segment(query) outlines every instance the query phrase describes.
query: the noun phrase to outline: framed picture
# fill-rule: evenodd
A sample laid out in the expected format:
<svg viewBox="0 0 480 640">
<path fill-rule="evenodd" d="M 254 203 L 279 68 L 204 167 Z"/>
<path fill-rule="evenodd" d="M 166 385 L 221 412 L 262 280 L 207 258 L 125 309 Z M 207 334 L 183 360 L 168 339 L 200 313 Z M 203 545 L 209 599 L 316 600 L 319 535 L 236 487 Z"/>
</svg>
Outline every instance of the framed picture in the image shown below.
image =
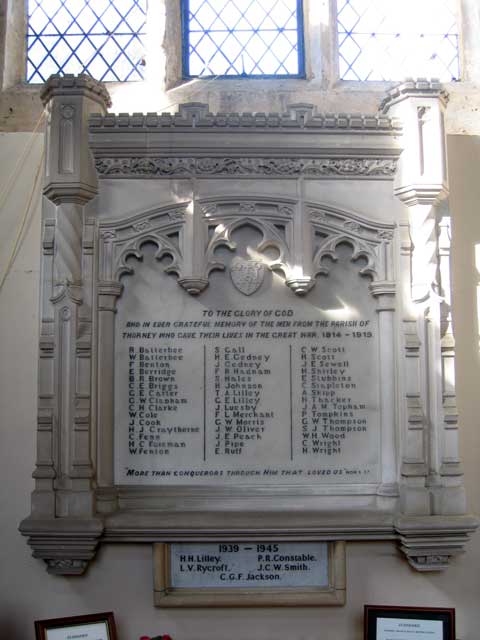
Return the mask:
<svg viewBox="0 0 480 640">
<path fill-rule="evenodd" d="M 394 607 L 390 606 L 377 606 L 365 605 L 364 612 L 364 640 L 455 640 L 455 609 L 451 608 Z"/>
<path fill-rule="evenodd" d="M 80 616 L 60 618 L 45 620 L 35 621 L 36 640 L 116 640 L 116 633 L 113 612 L 107 612 Z"/>
</svg>

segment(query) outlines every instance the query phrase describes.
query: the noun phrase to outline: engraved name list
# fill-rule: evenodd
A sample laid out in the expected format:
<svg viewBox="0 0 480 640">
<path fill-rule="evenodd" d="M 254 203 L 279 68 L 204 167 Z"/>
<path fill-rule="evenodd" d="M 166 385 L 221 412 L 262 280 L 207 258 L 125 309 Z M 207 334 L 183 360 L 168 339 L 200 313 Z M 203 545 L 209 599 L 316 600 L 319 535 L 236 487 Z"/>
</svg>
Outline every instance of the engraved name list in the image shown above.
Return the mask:
<svg viewBox="0 0 480 640">
<path fill-rule="evenodd" d="M 268 304 L 262 299 L 255 303 L 236 294 L 239 302 L 230 306 L 208 306 L 209 299 L 189 298 L 183 301 L 181 311 L 173 305 L 162 306 L 160 313 L 145 315 L 140 308 L 118 317 L 116 340 L 116 477 L 119 484 L 231 484 L 372 483 L 377 481 L 379 426 L 377 370 L 378 364 L 376 312 L 358 312 L 348 319 L 338 319 L 304 299 L 295 299 L 295 306 Z"/>
</svg>

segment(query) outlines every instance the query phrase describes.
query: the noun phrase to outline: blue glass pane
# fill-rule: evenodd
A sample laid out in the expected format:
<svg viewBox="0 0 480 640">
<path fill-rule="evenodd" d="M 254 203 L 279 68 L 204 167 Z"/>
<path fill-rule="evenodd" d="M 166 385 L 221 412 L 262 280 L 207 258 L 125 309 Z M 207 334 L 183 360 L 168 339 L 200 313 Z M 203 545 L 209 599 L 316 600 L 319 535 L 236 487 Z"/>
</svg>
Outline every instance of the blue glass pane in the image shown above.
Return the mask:
<svg viewBox="0 0 480 640">
<path fill-rule="evenodd" d="M 27 61 L 27 82 L 43 82 L 53 73 L 86 73 L 99 80 L 110 81 L 142 80 L 142 70 L 144 51 L 142 40 L 145 30 L 147 0 L 28 0 Z"/>
<path fill-rule="evenodd" d="M 184 64 L 185 76 L 236 76 L 240 75 L 259 76 L 297 76 L 302 74 L 301 17 L 298 0 L 184 0 L 183 6 L 185 34 Z"/>
<path fill-rule="evenodd" d="M 346 80 L 401 80 L 406 77 L 434 77 L 444 81 L 459 79 L 459 66 L 458 33 L 456 15 L 457 0 L 362 0 L 337 0 L 337 23 L 340 78 Z"/>
</svg>

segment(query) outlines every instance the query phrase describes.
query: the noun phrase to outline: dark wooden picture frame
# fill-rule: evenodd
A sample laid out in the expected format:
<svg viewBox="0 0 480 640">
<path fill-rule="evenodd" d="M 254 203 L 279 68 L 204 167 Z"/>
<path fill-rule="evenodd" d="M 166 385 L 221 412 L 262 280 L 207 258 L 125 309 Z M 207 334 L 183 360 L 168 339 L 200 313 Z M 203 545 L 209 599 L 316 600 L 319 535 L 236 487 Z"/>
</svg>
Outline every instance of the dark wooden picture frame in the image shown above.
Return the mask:
<svg viewBox="0 0 480 640">
<path fill-rule="evenodd" d="M 420 631 L 419 640 L 455 640 L 455 608 L 421 607 L 387 606 L 382 606 L 364 605 L 364 640 L 383 640 L 377 636 L 377 621 L 380 619 L 393 619 L 411 621 L 420 621 L 425 623 L 432 622 L 442 622 L 442 629 L 441 634 L 431 633 L 425 633 L 425 631 Z M 404 640 L 412 638 L 412 629 L 406 630 L 404 636 L 400 629 L 396 629 L 387 637 L 399 640 Z"/>
<path fill-rule="evenodd" d="M 49 640 L 48 636 L 48 632 L 54 630 L 59 630 L 64 629 L 65 633 L 65 640 L 72 631 L 80 631 L 82 626 L 91 625 L 96 623 L 105 625 L 106 635 L 107 640 L 117 640 L 114 616 L 112 612 L 99 613 L 77 616 L 34 621 L 35 626 L 36 640 Z"/>
</svg>

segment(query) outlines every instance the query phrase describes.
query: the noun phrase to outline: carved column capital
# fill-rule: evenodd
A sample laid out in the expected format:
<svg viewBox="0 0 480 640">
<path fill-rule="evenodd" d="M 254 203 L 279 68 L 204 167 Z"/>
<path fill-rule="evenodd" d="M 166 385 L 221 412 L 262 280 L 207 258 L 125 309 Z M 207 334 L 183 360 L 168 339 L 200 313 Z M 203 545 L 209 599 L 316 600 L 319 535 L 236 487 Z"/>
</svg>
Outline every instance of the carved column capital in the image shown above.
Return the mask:
<svg viewBox="0 0 480 640">
<path fill-rule="evenodd" d="M 40 97 L 44 105 L 47 105 L 54 97 L 70 95 L 68 96 L 81 95 L 87 97 L 91 100 L 97 102 L 103 112 L 111 105 L 111 101 L 110 96 L 104 84 L 85 74 L 81 74 L 77 76 L 70 74 L 60 75 L 56 74 L 49 77 L 40 93 Z"/>
<path fill-rule="evenodd" d="M 440 100 L 445 107 L 448 102 L 449 95 L 437 78 L 433 78 L 429 80 L 425 78 L 407 78 L 405 81 L 397 85 L 388 91 L 387 95 L 383 100 L 380 106 L 380 110 L 382 114 L 387 114 L 390 108 L 403 101 L 407 98 L 429 98 L 434 97 Z"/>
<path fill-rule="evenodd" d="M 88 135 L 88 119 L 91 113 L 100 112 L 104 115 L 111 102 L 104 85 L 85 75 L 67 75 L 63 77 L 56 75 L 49 77 L 41 94 L 41 98 L 48 112 L 46 148 L 45 195 L 57 205 L 66 202 L 71 202 L 83 205 L 97 194 L 97 181 L 96 172 L 88 146 L 84 143 Z"/>
<path fill-rule="evenodd" d="M 424 185 L 420 184 L 409 184 L 409 185 L 397 187 L 394 188 L 394 193 L 407 207 L 413 207 L 417 205 L 424 205 L 430 207 L 436 204 L 447 197 L 448 197 L 448 189 L 445 184 Z"/>
<path fill-rule="evenodd" d="M 122 284 L 117 281 L 99 281 L 97 288 L 99 295 L 103 297 L 107 297 L 115 299 L 119 297 L 122 293 L 124 288 Z"/>
<path fill-rule="evenodd" d="M 391 297 L 395 296 L 396 292 L 396 286 L 394 282 L 388 281 L 375 281 L 368 286 L 373 296 L 378 298 L 383 297 Z"/>
<path fill-rule="evenodd" d="M 444 115 L 449 96 L 437 80 L 430 81 L 423 79 L 409 80 L 393 88 L 381 104 L 381 113 L 400 118 L 403 124 L 402 141 L 404 150 L 401 156 L 399 169 L 397 173 L 394 193 L 408 206 L 420 204 L 431 205 L 448 194 L 448 186 L 446 164 Z"/>
<path fill-rule="evenodd" d="M 373 297 L 375 297 L 377 301 L 377 313 L 384 312 L 395 312 L 396 290 L 396 286 L 394 282 L 386 281 L 376 281 L 369 284 L 369 289 Z"/>
</svg>

